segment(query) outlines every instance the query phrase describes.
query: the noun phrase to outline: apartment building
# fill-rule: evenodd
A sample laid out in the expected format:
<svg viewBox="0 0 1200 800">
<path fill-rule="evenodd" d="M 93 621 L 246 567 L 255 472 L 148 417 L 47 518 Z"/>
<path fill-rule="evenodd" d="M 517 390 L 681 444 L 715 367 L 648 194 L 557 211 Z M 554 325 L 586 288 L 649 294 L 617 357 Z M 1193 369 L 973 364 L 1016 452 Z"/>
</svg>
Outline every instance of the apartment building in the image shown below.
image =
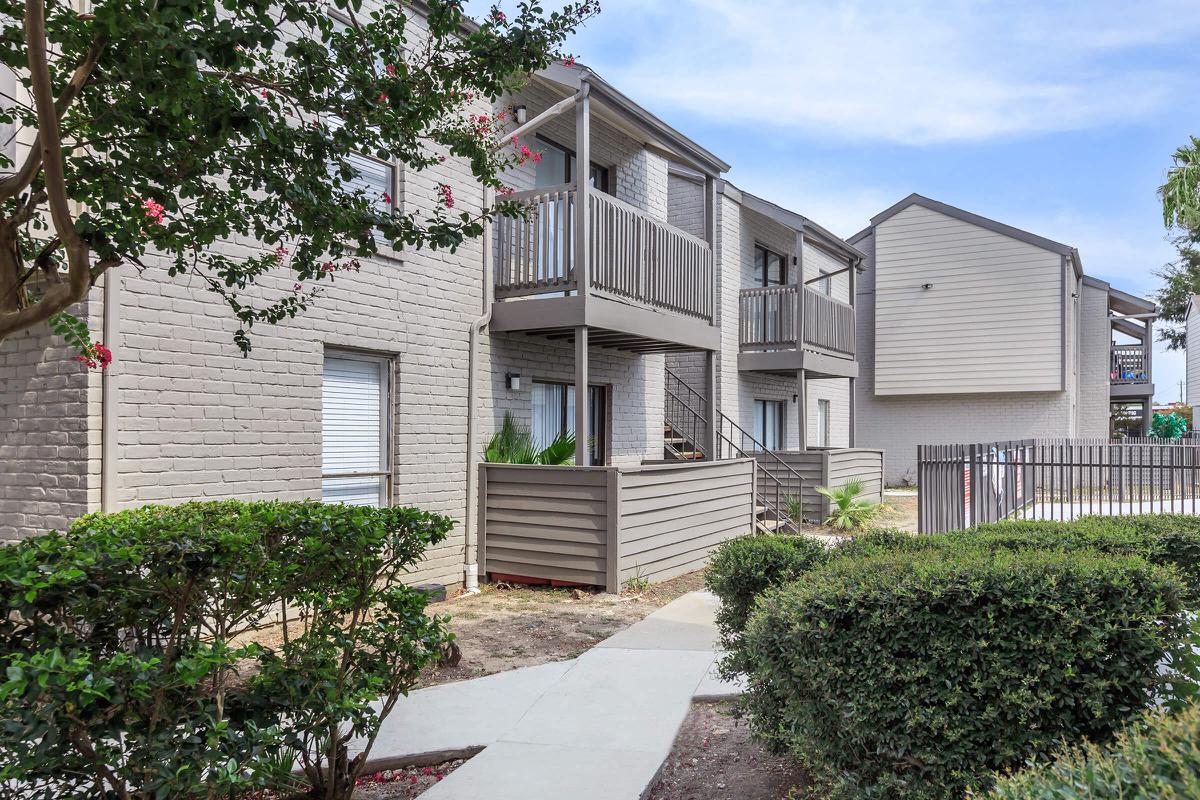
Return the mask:
<svg viewBox="0 0 1200 800">
<path fill-rule="evenodd" d="M 856 287 L 859 375 L 855 389 L 858 444 L 887 450 L 886 479 L 892 485 L 915 480 L 916 444 L 1049 437 L 1108 437 L 1115 422 L 1146 432 L 1154 389 L 1151 377 L 1152 328 L 1157 306 L 1085 274 L 1078 249 L 913 193 L 871 219 L 871 224 L 848 240 L 865 253 L 865 269 Z"/>
<path fill-rule="evenodd" d="M 633 575 L 656 580 L 696 568 L 718 542 L 759 527 L 786 525 L 782 490 L 805 493 L 805 479 L 777 452 L 846 449 L 853 441 L 848 380 L 854 375 L 852 263 L 862 255 L 804 220 L 722 183 L 729 165 L 637 104 L 583 65 L 554 64 L 517 92 L 475 112 L 511 111 L 518 121 L 508 133 L 540 153 L 504 176 L 527 213 L 498 220 L 484 236 L 449 251 L 383 251 L 355 272 L 341 273 L 310 310 L 283 325 L 257 327 L 247 358 L 231 343 L 235 325 L 222 302 L 192 277 L 169 278 L 167 257 L 148 257 L 142 270 L 119 268 L 77 312 L 116 355 L 104 373 L 87 372 L 44 328 L 13 337 L 0 346 L 0 538 L 13 539 L 64 526 L 84 512 L 202 499 L 321 499 L 332 502 L 415 505 L 456 519 L 451 537 L 429 553 L 412 580 L 471 584 L 479 573 L 616 587 Z M 357 183 L 407 212 L 432 213 L 442 183 L 452 186 L 457 210 L 475 212 L 491 202 L 462 160 L 449 154 L 437 168 L 416 172 L 362 156 Z M 487 439 L 510 413 L 542 442 L 580 430 L 573 468 L 480 463 Z M 695 396 L 687 441 L 673 426 L 666 360 L 686 364 Z M 807 490 L 847 465 L 819 454 Z M 291 290 L 290 276 L 265 277 L 257 288 L 266 299 Z M 230 254 L 259 254 L 262 243 L 234 238 L 221 244 Z M 769 509 L 757 499 L 767 483 L 776 489 Z M 770 296 L 748 304 L 742 293 L 750 288 Z M 738 332 L 748 325 L 759 331 L 751 341 Z"/>
</svg>

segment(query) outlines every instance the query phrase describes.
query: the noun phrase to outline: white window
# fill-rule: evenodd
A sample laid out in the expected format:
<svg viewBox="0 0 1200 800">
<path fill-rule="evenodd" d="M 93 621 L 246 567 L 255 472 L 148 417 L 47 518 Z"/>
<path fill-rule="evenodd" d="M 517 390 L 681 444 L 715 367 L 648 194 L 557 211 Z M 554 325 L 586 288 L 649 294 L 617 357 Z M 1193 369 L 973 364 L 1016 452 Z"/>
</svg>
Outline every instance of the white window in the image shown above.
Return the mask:
<svg viewBox="0 0 1200 800">
<path fill-rule="evenodd" d="M 783 434 L 784 401 L 754 400 L 754 436 L 766 451 L 782 450 Z"/>
<path fill-rule="evenodd" d="M 820 399 L 817 405 L 817 446 L 821 446 L 826 447 L 830 446 L 830 423 L 831 405 L 829 399 Z"/>
<path fill-rule="evenodd" d="M 817 282 L 817 290 L 822 293 L 828 296 L 832 296 L 832 279 L 823 269 L 820 272 L 821 277 Z"/>
<path fill-rule="evenodd" d="M 382 507 L 388 504 L 390 478 L 389 437 L 389 361 L 384 358 L 330 352 L 325 355 L 322 390 L 322 498 L 324 502 Z"/>
</svg>

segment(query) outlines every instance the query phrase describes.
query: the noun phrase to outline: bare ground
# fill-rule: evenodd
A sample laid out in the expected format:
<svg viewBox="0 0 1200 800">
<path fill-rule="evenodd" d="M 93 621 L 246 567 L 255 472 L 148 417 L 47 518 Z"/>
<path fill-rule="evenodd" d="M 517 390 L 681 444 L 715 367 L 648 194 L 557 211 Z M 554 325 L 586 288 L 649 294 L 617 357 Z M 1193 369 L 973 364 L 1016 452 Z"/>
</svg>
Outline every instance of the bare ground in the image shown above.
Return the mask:
<svg viewBox="0 0 1200 800">
<path fill-rule="evenodd" d="M 800 795 L 807 782 L 804 773 L 788 759 L 769 754 L 751 737 L 748 728 L 733 716 L 733 701 L 717 703 L 694 703 L 682 726 L 657 782 L 646 800 L 780 800 Z"/>
<path fill-rule="evenodd" d="M 413 800 L 462 764 L 465 760 L 455 760 L 424 767 L 411 767 L 375 773 L 361 777 L 354 793 L 355 800 Z"/>
<path fill-rule="evenodd" d="M 696 571 L 637 591 L 625 590 L 619 596 L 590 590 L 519 586 L 502 583 L 483 584 L 478 595 L 461 595 L 445 602 L 429 605 L 429 613 L 451 615 L 450 627 L 462 652 L 461 661 L 455 666 L 438 666 L 423 677 L 421 685 L 426 686 L 473 678 L 508 670 L 576 657 L 611 635 L 637 621 L 685 593 L 703 588 L 703 571 Z"/>
<path fill-rule="evenodd" d="M 877 516 L 871 523 L 871 527 L 878 528 L 893 528 L 913 532 L 917 532 L 917 497 L 913 495 L 898 495 L 885 493 L 884 502 L 886 509 Z"/>
</svg>

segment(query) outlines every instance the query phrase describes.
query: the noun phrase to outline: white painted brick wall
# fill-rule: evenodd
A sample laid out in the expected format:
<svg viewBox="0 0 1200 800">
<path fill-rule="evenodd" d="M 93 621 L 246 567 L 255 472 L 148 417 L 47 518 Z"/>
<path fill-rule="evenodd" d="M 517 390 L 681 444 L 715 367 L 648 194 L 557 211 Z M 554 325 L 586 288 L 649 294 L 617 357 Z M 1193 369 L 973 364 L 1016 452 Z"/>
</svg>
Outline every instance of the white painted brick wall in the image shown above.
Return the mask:
<svg viewBox="0 0 1200 800">
<path fill-rule="evenodd" d="M 98 503 L 98 463 L 94 471 L 90 460 L 94 454 L 88 431 L 89 394 L 98 389 L 99 377 L 73 358 L 75 353 L 43 325 L 13 335 L 0 344 L 0 531 L 0 541 L 8 541 L 66 527 L 70 520 L 88 510 L 92 495 Z M 89 320 L 97 304 L 86 302 L 70 309 L 80 319 Z"/>
</svg>

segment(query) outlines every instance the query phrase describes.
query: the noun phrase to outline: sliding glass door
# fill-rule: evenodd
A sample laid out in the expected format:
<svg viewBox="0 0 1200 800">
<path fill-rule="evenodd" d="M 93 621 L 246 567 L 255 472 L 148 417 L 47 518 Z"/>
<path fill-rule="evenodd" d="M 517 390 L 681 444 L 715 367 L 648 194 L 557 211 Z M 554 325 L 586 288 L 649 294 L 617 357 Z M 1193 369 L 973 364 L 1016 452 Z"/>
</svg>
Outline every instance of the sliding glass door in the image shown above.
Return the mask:
<svg viewBox="0 0 1200 800">
<path fill-rule="evenodd" d="M 546 447 L 562 433 L 575 433 L 575 388 L 573 384 L 546 382 L 534 382 L 533 387 L 533 401 L 531 431 L 536 445 L 540 448 Z M 607 387 L 594 385 L 589 387 L 589 441 L 588 448 L 590 465 L 602 465 L 606 463 L 607 421 Z"/>
</svg>

